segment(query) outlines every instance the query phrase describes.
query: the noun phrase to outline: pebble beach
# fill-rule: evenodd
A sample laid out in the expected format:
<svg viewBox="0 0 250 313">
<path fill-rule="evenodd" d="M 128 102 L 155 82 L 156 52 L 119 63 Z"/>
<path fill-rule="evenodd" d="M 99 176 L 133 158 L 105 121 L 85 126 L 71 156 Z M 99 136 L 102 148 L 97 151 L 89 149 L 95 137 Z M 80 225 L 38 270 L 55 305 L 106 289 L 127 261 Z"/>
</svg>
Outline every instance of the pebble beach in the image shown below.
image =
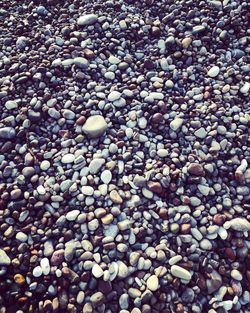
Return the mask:
<svg viewBox="0 0 250 313">
<path fill-rule="evenodd" d="M 250 5 L 245 0 L 85 0 L 2 0 L 0 7 L 0 313 L 250 313 L 250 44 Z"/>
</svg>

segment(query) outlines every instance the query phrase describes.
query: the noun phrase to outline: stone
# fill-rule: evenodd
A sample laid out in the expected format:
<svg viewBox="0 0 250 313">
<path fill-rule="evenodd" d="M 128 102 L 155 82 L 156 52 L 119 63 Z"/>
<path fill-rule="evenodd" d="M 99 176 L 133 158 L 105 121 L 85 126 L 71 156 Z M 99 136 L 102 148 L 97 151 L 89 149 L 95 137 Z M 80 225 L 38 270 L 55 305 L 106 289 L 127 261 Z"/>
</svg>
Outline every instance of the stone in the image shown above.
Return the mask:
<svg viewBox="0 0 250 313">
<path fill-rule="evenodd" d="M 74 162 L 75 158 L 74 154 L 69 153 L 64 155 L 63 156 L 61 160 L 62 163 L 65 164 L 69 164 Z"/>
<path fill-rule="evenodd" d="M 206 138 L 207 134 L 206 130 L 202 127 L 200 128 L 194 132 L 194 135 L 199 138 L 202 139 Z"/>
<path fill-rule="evenodd" d="M 112 174 L 110 170 L 104 170 L 101 174 L 100 179 L 101 177 L 102 182 L 105 184 L 109 184 L 111 182 L 112 178 Z"/>
<path fill-rule="evenodd" d="M 43 160 L 45 161 L 42 161 L 40 165 L 40 169 L 43 171 L 47 171 L 50 167 L 50 162 L 47 160 Z"/>
<path fill-rule="evenodd" d="M 3 127 L 1 128 L 0 129 L 0 138 L 5 139 L 12 139 L 16 136 L 16 132 L 14 128 L 10 127 Z"/>
<path fill-rule="evenodd" d="M 94 188 L 91 186 L 84 186 L 81 188 L 82 194 L 83 194 L 87 196 L 92 196 L 94 193 Z"/>
<path fill-rule="evenodd" d="M 150 276 L 147 280 L 146 284 L 148 289 L 152 291 L 156 291 L 159 287 L 159 280 L 157 276 L 155 275 L 151 275 L 153 276 Z"/>
<path fill-rule="evenodd" d="M 117 276 L 120 278 L 124 279 L 125 278 L 129 275 L 129 270 L 127 266 L 124 262 L 120 261 L 116 262 L 118 263 L 118 272 Z"/>
<path fill-rule="evenodd" d="M 188 281 L 190 281 L 192 276 L 187 270 L 177 265 L 172 265 L 170 271 L 172 275 L 181 279 Z"/>
<path fill-rule="evenodd" d="M 112 203 L 118 204 L 122 204 L 123 202 L 123 200 L 117 191 L 118 190 L 112 190 L 110 193 L 110 199 L 114 202 Z"/>
<path fill-rule="evenodd" d="M 208 239 L 203 239 L 200 241 L 200 245 L 201 249 L 206 250 L 212 250 L 212 246 L 213 247 L 211 243 Z"/>
<path fill-rule="evenodd" d="M 48 258 L 44 257 L 46 258 L 42 258 L 40 262 L 40 266 L 44 275 L 48 275 L 50 272 L 50 266 Z"/>
<path fill-rule="evenodd" d="M 98 20 L 98 16 L 95 14 L 88 14 L 84 15 L 78 18 L 77 23 L 80 26 L 86 26 L 95 24 Z"/>
<path fill-rule="evenodd" d="M 94 277 L 98 278 L 102 277 L 104 272 L 103 271 L 101 267 L 97 264 L 94 264 L 93 268 L 92 266 L 92 273 Z"/>
<path fill-rule="evenodd" d="M 223 226 L 226 229 L 232 228 L 233 230 L 241 232 L 250 231 L 250 223 L 247 219 L 243 218 L 235 218 L 231 220 L 224 223 Z"/>
<path fill-rule="evenodd" d="M 32 271 L 34 277 L 40 277 L 43 273 L 41 266 L 37 266 L 33 269 L 33 273 Z"/>
<path fill-rule="evenodd" d="M 74 58 L 74 64 L 78 67 L 82 69 L 87 69 L 89 65 L 89 64 L 88 60 L 82 57 L 78 57 Z"/>
<path fill-rule="evenodd" d="M 66 215 L 66 219 L 69 221 L 74 221 L 76 220 L 78 215 L 80 214 L 80 210 L 74 209 L 76 210 L 69 211 Z"/>
<path fill-rule="evenodd" d="M 89 166 L 89 170 L 91 174 L 97 174 L 101 168 L 104 164 L 105 163 L 105 159 L 99 158 L 95 158 L 97 159 L 93 159 L 90 163 Z"/>
<path fill-rule="evenodd" d="M 121 93 L 117 91 L 112 91 L 108 96 L 108 100 L 112 102 L 116 101 L 116 100 L 120 99 L 121 95 Z"/>
<path fill-rule="evenodd" d="M 54 251 L 51 258 L 51 265 L 53 266 L 57 266 L 61 265 L 61 264 L 64 260 L 64 251 L 63 249 L 59 249 L 59 250 Z"/>
<path fill-rule="evenodd" d="M 149 181 L 147 184 L 149 190 L 155 193 L 160 195 L 161 194 L 163 190 L 161 184 L 159 182 Z"/>
<path fill-rule="evenodd" d="M 98 138 L 104 134 L 108 127 L 108 125 L 102 115 L 95 115 L 88 118 L 82 128 L 83 132 L 87 134 L 90 138 Z"/>
<path fill-rule="evenodd" d="M 190 174 L 197 176 L 203 176 L 204 174 L 204 170 L 202 165 L 197 163 L 190 163 L 190 164 L 187 169 Z"/>
<path fill-rule="evenodd" d="M 231 277 L 236 280 L 239 281 L 241 281 L 243 278 L 242 274 L 237 270 L 235 269 L 231 271 Z"/>
<path fill-rule="evenodd" d="M 15 274 L 14 278 L 15 282 L 19 285 L 23 285 L 25 283 L 25 279 L 23 275 L 19 274 Z"/>
<path fill-rule="evenodd" d="M 7 110 L 12 110 L 18 108 L 18 106 L 17 102 L 12 100 L 8 100 L 7 102 L 6 100 L 5 106 Z"/>
<path fill-rule="evenodd" d="M 206 282 L 208 293 L 208 294 L 212 294 L 213 293 L 221 287 L 222 283 L 222 278 L 220 274 L 215 270 L 214 269 L 210 275 L 210 280 L 209 278 Z"/>
<path fill-rule="evenodd" d="M 194 291 L 192 291 L 194 290 L 190 288 L 186 288 L 183 293 L 182 292 L 181 298 L 184 303 L 192 303 L 194 299 L 195 295 Z"/>
<path fill-rule="evenodd" d="M 7 266 L 11 264 L 11 260 L 8 256 L 4 250 L 0 249 L 0 266 Z"/>
<path fill-rule="evenodd" d="M 96 306 L 101 305 L 104 299 L 104 296 L 102 292 L 97 292 L 93 294 L 90 298 L 91 303 L 95 306 L 93 307 L 98 307 Z"/>
<path fill-rule="evenodd" d="M 22 242 L 26 242 L 28 240 L 28 236 L 24 233 L 22 232 L 18 232 L 16 235 L 16 239 Z"/>
<path fill-rule="evenodd" d="M 121 295 L 119 299 L 119 304 L 121 309 L 128 309 L 129 305 L 129 298 L 128 294 L 125 293 Z"/>
<path fill-rule="evenodd" d="M 211 67 L 207 73 L 208 76 L 212 78 L 216 77 L 219 73 L 220 72 L 220 68 L 217 66 L 213 66 L 212 69 Z"/>
<path fill-rule="evenodd" d="M 174 120 L 170 122 L 170 127 L 173 131 L 177 131 L 182 125 L 183 123 L 183 119 L 181 118 L 175 118 Z"/>
</svg>

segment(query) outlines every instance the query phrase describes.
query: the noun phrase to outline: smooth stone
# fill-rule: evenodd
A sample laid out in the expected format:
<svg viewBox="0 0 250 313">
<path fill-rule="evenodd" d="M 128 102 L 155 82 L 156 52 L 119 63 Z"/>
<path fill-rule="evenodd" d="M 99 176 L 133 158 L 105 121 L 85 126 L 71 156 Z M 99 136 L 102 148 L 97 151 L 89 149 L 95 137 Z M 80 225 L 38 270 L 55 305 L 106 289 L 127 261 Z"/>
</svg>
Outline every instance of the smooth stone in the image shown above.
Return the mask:
<svg viewBox="0 0 250 313">
<path fill-rule="evenodd" d="M 186 289 L 185 289 L 181 296 L 182 301 L 185 303 L 192 303 L 194 299 L 195 295 L 194 291 L 192 290 L 194 289 L 188 288 Z"/>
<path fill-rule="evenodd" d="M 109 60 L 109 63 L 114 64 L 118 64 L 122 61 L 120 59 L 115 56 L 111 55 L 108 60 Z"/>
<path fill-rule="evenodd" d="M 89 64 L 88 60 L 82 57 L 78 57 L 74 58 L 74 64 L 78 67 L 82 69 L 87 69 L 89 65 Z"/>
<path fill-rule="evenodd" d="M 81 189 L 81 190 L 84 195 L 91 196 L 94 194 L 94 188 L 91 186 L 83 186 Z"/>
<path fill-rule="evenodd" d="M 206 130 L 202 127 L 200 128 L 194 132 L 194 135 L 199 138 L 202 139 L 204 139 L 207 135 L 207 134 Z"/>
<path fill-rule="evenodd" d="M 75 158 L 74 154 L 69 154 L 71 153 L 63 155 L 62 160 L 61 158 L 61 162 L 65 164 L 69 164 L 74 162 Z"/>
<path fill-rule="evenodd" d="M 231 277 L 236 280 L 239 281 L 241 281 L 243 278 L 242 274 L 237 270 L 235 269 L 231 271 Z"/>
<path fill-rule="evenodd" d="M 157 151 L 157 155 L 162 158 L 163 158 L 169 155 L 169 153 L 167 149 L 158 149 Z"/>
<path fill-rule="evenodd" d="M 120 99 L 121 95 L 121 93 L 117 91 L 112 91 L 108 96 L 108 100 L 112 102 L 116 101 L 116 100 Z"/>
<path fill-rule="evenodd" d="M 12 100 L 8 100 L 5 104 L 6 109 L 8 110 L 12 110 L 18 108 L 18 106 L 17 102 Z"/>
<path fill-rule="evenodd" d="M 177 265 L 172 265 L 170 270 L 172 275 L 179 278 L 183 279 L 187 281 L 190 281 L 192 276 L 187 270 Z"/>
<path fill-rule="evenodd" d="M 207 73 L 208 76 L 212 78 L 216 77 L 219 73 L 220 72 L 220 68 L 217 66 L 213 66 L 212 69 L 211 67 Z"/>
<path fill-rule="evenodd" d="M 89 166 L 89 170 L 91 174 L 97 174 L 101 168 L 104 164 L 105 163 L 105 159 L 99 158 L 95 158 L 97 159 L 93 159 L 90 163 Z"/>
<path fill-rule="evenodd" d="M 91 138 L 97 138 L 104 134 L 108 127 L 108 125 L 102 115 L 94 115 L 94 116 L 90 116 L 86 121 L 82 128 L 83 131 Z"/>
<path fill-rule="evenodd" d="M 120 308 L 124 310 L 124 309 L 128 309 L 129 305 L 129 298 L 128 294 L 125 293 L 121 295 L 119 299 L 119 302 Z"/>
<path fill-rule="evenodd" d="M 77 219 L 78 215 L 80 214 L 80 210 L 76 210 L 78 209 L 70 211 L 66 214 L 66 219 L 69 221 L 73 221 Z"/>
<path fill-rule="evenodd" d="M 124 262 L 120 261 L 116 262 L 118 263 L 118 272 L 117 276 L 120 278 L 126 278 L 129 274 L 129 270 L 127 266 Z"/>
<path fill-rule="evenodd" d="M 212 246 L 213 247 L 211 243 L 208 239 L 203 239 L 200 241 L 200 245 L 201 249 L 206 250 L 212 250 Z"/>
<path fill-rule="evenodd" d="M 41 170 L 44 171 L 48 170 L 50 167 L 50 162 L 47 160 L 45 160 L 41 162 L 40 167 Z"/>
<path fill-rule="evenodd" d="M 11 260 L 8 256 L 4 250 L 0 249 L 0 266 L 6 266 L 11 264 Z"/>
<path fill-rule="evenodd" d="M 22 232 L 18 232 L 16 235 L 16 239 L 22 242 L 26 242 L 28 240 L 28 236 L 24 233 Z"/>
<path fill-rule="evenodd" d="M 174 120 L 170 122 L 170 128 L 174 131 L 178 130 L 182 125 L 183 123 L 183 119 L 179 118 L 175 118 Z"/>
<path fill-rule="evenodd" d="M 40 184 L 37 188 L 37 191 L 39 195 L 45 195 L 46 193 L 46 192 L 45 188 L 41 185 Z"/>
<path fill-rule="evenodd" d="M 214 269 L 210 275 L 211 279 L 208 279 L 206 282 L 207 287 L 208 291 L 208 294 L 212 294 L 213 293 L 221 287 L 222 283 L 222 278 L 220 274 L 215 270 Z"/>
<path fill-rule="evenodd" d="M 78 18 L 77 23 L 79 26 L 92 25 L 96 23 L 98 19 L 98 16 L 94 14 L 88 14 L 84 15 Z"/>
<path fill-rule="evenodd" d="M 231 220 L 224 223 L 223 227 L 226 229 L 232 228 L 233 230 L 241 232 L 250 231 L 250 223 L 247 219 L 243 218 L 235 218 Z"/>
<path fill-rule="evenodd" d="M 147 280 L 146 284 L 148 289 L 152 291 L 156 291 L 159 287 L 159 280 L 157 276 L 155 275 L 151 275 L 153 276 L 150 276 Z"/>
<path fill-rule="evenodd" d="M 94 266 L 92 268 L 92 273 L 94 277 L 98 278 L 102 277 L 104 273 L 102 269 L 98 264 L 94 264 Z"/>
<path fill-rule="evenodd" d="M 43 273 L 41 266 L 37 266 L 33 269 L 33 273 L 32 271 L 34 277 L 40 277 Z"/>
<path fill-rule="evenodd" d="M 48 258 L 44 257 L 46 258 L 42 258 L 40 262 L 40 266 L 44 275 L 48 275 L 50 272 L 50 266 Z"/>
<path fill-rule="evenodd" d="M 117 191 L 118 190 L 112 190 L 110 193 L 110 199 L 116 204 L 122 204 L 123 202 L 123 200 Z"/>
<path fill-rule="evenodd" d="M 112 174 L 110 170 L 104 170 L 101 174 L 100 179 L 101 177 L 102 182 L 105 184 L 109 184 L 112 179 Z"/>
<path fill-rule="evenodd" d="M 10 127 L 3 127 L 1 128 L 0 129 L 0 138 L 5 139 L 12 139 L 16 136 L 16 132 L 14 128 Z"/>
<path fill-rule="evenodd" d="M 201 185 L 202 184 L 198 185 L 198 189 L 202 195 L 207 196 L 208 196 L 208 195 L 210 191 L 210 187 L 209 186 Z"/>
<path fill-rule="evenodd" d="M 250 83 L 249 82 L 245 82 L 243 86 L 240 88 L 240 92 L 244 94 L 248 94 L 250 89 Z"/>
</svg>

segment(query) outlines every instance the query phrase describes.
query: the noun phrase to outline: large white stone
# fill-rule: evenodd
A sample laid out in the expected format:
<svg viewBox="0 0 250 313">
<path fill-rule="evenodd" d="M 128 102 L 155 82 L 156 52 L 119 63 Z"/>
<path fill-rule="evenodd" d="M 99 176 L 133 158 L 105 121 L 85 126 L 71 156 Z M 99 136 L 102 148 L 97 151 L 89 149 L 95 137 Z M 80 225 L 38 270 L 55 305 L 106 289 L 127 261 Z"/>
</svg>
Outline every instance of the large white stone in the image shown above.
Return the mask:
<svg viewBox="0 0 250 313">
<path fill-rule="evenodd" d="M 181 279 L 187 280 L 187 281 L 191 280 L 192 275 L 191 277 L 190 271 L 189 273 L 186 269 L 185 269 L 177 265 L 173 265 L 170 270 L 172 275 Z"/>
<path fill-rule="evenodd" d="M 96 23 L 98 19 L 98 16 L 94 14 L 88 14 L 84 15 L 78 18 L 77 23 L 78 25 L 83 26 L 88 25 L 92 25 Z"/>
<path fill-rule="evenodd" d="M 108 126 L 104 118 L 100 115 L 97 115 L 89 117 L 83 126 L 82 129 L 90 138 L 97 138 L 104 134 Z"/>
<path fill-rule="evenodd" d="M 214 66 L 211 68 L 210 69 L 207 73 L 208 76 L 212 78 L 216 77 L 219 73 L 220 72 L 220 68 L 218 66 Z"/>
</svg>

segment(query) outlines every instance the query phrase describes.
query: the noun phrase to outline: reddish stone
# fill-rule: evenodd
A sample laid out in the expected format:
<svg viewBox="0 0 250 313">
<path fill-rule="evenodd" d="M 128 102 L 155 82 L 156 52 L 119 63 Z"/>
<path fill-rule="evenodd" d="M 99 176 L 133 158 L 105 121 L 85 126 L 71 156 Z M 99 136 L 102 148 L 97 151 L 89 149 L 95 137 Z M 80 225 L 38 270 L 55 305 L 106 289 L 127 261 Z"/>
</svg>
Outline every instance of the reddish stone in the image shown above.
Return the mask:
<svg viewBox="0 0 250 313">
<path fill-rule="evenodd" d="M 215 216 L 214 214 L 213 220 L 216 225 L 223 225 L 225 221 L 225 216 L 221 214 L 216 214 Z"/>
<path fill-rule="evenodd" d="M 188 167 L 188 172 L 193 175 L 198 176 L 204 176 L 205 173 L 203 168 L 201 164 L 195 163 L 191 163 Z"/>
<path fill-rule="evenodd" d="M 149 181 L 147 184 L 150 191 L 151 191 L 157 194 L 161 194 L 162 192 L 162 187 L 160 183 L 158 182 Z"/>
<path fill-rule="evenodd" d="M 236 255 L 233 249 L 228 247 L 229 248 L 226 248 L 224 252 L 228 258 L 232 261 L 235 261 L 236 257 Z"/>
<path fill-rule="evenodd" d="M 108 281 L 106 281 L 100 280 L 98 284 L 98 288 L 99 286 L 98 290 L 102 292 L 103 294 L 107 294 L 112 291 L 112 286 L 110 282 Z"/>
<path fill-rule="evenodd" d="M 62 249 L 58 250 L 53 252 L 55 253 L 52 254 L 51 261 L 51 265 L 56 266 L 60 265 L 64 260 L 64 250 Z"/>
<path fill-rule="evenodd" d="M 156 124 L 161 122 L 163 119 L 163 115 L 160 113 L 156 113 L 154 114 L 153 114 L 152 118 L 152 122 Z"/>
<path fill-rule="evenodd" d="M 159 216 L 163 219 L 167 219 L 168 215 L 168 212 L 166 208 L 160 208 L 158 212 Z"/>
<path fill-rule="evenodd" d="M 180 227 L 180 233 L 183 234 L 188 234 L 189 233 L 191 228 L 191 224 L 181 224 Z"/>
<path fill-rule="evenodd" d="M 85 116 L 81 116 L 76 120 L 76 124 L 79 125 L 83 125 L 84 124 L 86 120 Z"/>
</svg>

